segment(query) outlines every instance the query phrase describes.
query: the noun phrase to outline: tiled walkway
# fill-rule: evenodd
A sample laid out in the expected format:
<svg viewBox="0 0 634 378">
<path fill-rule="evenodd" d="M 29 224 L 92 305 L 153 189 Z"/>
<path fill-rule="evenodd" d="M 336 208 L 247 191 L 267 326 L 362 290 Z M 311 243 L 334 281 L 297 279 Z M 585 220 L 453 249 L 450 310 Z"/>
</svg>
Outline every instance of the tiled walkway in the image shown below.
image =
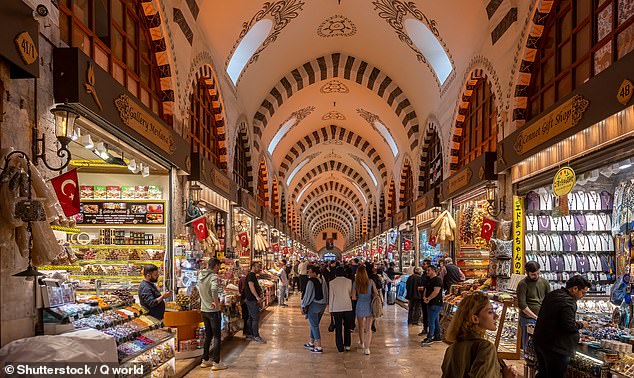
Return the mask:
<svg viewBox="0 0 634 378">
<path fill-rule="evenodd" d="M 216 377 L 345 377 L 440 377 L 441 373 L 440 367 L 446 346 L 444 343 L 436 343 L 428 348 L 420 348 L 419 343 L 420 338 L 416 335 L 421 329 L 407 325 L 407 311 L 398 305 L 386 306 L 384 317 L 378 321 L 377 330 L 373 337 L 370 356 L 366 356 L 360 351 L 338 353 L 335 345 L 334 334 L 327 331 L 330 317 L 327 312 L 321 322 L 321 331 L 324 354 L 312 354 L 302 346 L 307 340 L 309 333 L 308 322 L 300 312 L 298 295 L 291 295 L 290 306 L 285 308 L 275 307 L 269 308 L 271 312 L 261 325 L 260 334 L 268 340 L 268 344 L 262 345 L 246 341 L 240 334 L 228 342 L 222 354 L 222 361 L 230 367 L 226 371 L 213 372 L 209 369 L 197 368 L 188 374 L 187 378 Z M 357 345 L 358 337 L 355 332 L 352 339 L 353 347 Z"/>
</svg>

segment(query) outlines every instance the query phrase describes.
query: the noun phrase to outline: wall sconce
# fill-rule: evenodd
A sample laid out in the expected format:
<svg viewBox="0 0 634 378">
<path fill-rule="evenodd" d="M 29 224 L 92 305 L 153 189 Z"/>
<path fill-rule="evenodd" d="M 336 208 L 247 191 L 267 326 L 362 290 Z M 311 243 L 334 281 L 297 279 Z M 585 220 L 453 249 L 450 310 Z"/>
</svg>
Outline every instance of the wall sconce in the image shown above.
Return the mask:
<svg viewBox="0 0 634 378">
<path fill-rule="evenodd" d="M 47 160 L 46 153 L 46 141 L 44 135 L 38 138 L 39 130 L 34 127 L 32 136 L 33 144 L 32 149 L 33 163 L 37 166 L 39 158 L 49 170 L 56 171 L 61 171 L 67 167 L 71 159 L 71 154 L 68 149 L 68 145 L 72 140 L 75 129 L 74 125 L 79 116 L 72 108 L 64 105 L 60 105 L 50 110 L 55 118 L 55 133 L 60 146 L 57 151 L 57 156 L 62 159 L 62 165 L 59 167 L 52 167 Z"/>
<path fill-rule="evenodd" d="M 190 201 L 193 202 L 194 205 L 198 205 L 200 203 L 201 199 L 201 194 L 203 190 L 203 188 L 196 182 L 194 182 L 189 188 Z"/>
<path fill-rule="evenodd" d="M 505 204 L 504 197 L 496 200 L 497 194 L 497 187 L 496 183 L 492 182 L 487 184 L 485 188 L 486 192 L 486 196 L 487 204 L 486 210 L 489 215 L 493 217 L 497 217 L 501 213 L 505 212 Z"/>
<path fill-rule="evenodd" d="M 434 207 L 432 210 L 432 215 L 435 219 L 436 218 L 440 215 L 441 211 L 440 207 Z"/>
</svg>

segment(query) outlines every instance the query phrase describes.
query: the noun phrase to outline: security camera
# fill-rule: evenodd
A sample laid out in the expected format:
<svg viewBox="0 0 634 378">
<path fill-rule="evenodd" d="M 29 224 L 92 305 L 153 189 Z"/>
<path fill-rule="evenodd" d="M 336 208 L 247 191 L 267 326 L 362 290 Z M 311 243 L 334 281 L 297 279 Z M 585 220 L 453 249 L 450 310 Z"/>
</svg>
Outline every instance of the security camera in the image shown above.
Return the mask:
<svg viewBox="0 0 634 378">
<path fill-rule="evenodd" d="M 45 5 L 41 4 L 37 5 L 34 13 L 34 17 L 37 18 L 41 17 L 45 17 L 49 14 L 49 10 L 48 9 Z"/>
</svg>

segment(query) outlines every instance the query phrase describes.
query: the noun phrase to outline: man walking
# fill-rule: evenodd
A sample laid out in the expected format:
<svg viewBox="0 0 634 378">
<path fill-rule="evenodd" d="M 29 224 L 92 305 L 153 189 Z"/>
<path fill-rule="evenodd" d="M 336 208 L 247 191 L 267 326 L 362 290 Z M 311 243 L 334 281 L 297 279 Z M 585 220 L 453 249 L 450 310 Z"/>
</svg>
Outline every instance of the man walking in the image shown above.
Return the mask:
<svg viewBox="0 0 634 378">
<path fill-rule="evenodd" d="M 420 285 L 421 281 L 421 273 L 422 271 L 420 267 L 415 267 L 412 275 L 407 278 L 406 285 L 406 298 L 408 301 L 408 325 L 417 325 L 420 320 L 421 316 L 421 292 L 417 289 Z"/>
<path fill-rule="evenodd" d="M 464 281 L 465 279 L 464 274 L 459 267 L 455 265 L 450 257 L 444 259 L 445 263 L 446 275 L 442 278 L 445 291 L 448 292 L 453 284 L 456 284 Z"/>
<path fill-rule="evenodd" d="M 144 265 L 143 271 L 144 279 L 140 282 L 138 292 L 139 300 L 141 305 L 149 310 L 149 314 L 157 319 L 162 320 L 164 316 L 165 308 L 165 299 L 171 297 L 172 292 L 168 290 L 161 294 L 156 285 L 159 277 L 159 270 L 157 266 L 153 264 Z"/>
<path fill-rule="evenodd" d="M 351 298 L 352 288 L 352 282 L 345 277 L 345 271 L 343 267 L 336 267 L 335 272 L 336 277 L 330 282 L 330 286 L 328 291 L 329 295 L 329 308 L 334 320 L 334 325 L 336 345 L 339 352 L 350 351 L 351 347 L 351 329 L 355 321 L 353 315 Z"/>
<path fill-rule="evenodd" d="M 565 288 L 555 290 L 547 294 L 542 303 L 538 316 L 533 338 L 538 362 L 537 378 L 547 378 L 564 377 L 570 360 L 576 349 L 579 339 L 579 330 L 588 326 L 584 321 L 576 321 L 577 301 L 585 296 L 591 285 L 587 279 L 580 275 L 576 275 L 567 280 Z"/>
<path fill-rule="evenodd" d="M 540 277 L 540 266 L 536 261 L 531 261 L 526 264 L 525 268 L 527 273 L 527 277 L 520 281 L 516 290 L 518 301 L 518 306 L 520 310 L 519 319 L 519 324 L 521 328 L 522 350 L 526 353 L 527 339 L 527 326 L 536 324 L 539 312 L 543 301 L 545 297 L 551 290 L 550 286 L 548 281 Z"/>
<path fill-rule="evenodd" d="M 251 270 L 248 274 L 246 279 L 247 287 L 245 288 L 246 302 L 249 315 L 248 324 L 250 335 L 247 335 L 247 340 L 253 340 L 261 344 L 266 344 L 266 340 L 260 337 L 259 332 L 259 318 L 261 306 L 264 300 L 262 296 L 262 290 L 258 281 L 257 276 L 261 271 L 261 263 L 257 261 L 251 262 Z"/>
<path fill-rule="evenodd" d="M 439 315 L 443 304 L 442 295 L 442 288 L 443 284 L 441 279 L 437 274 L 437 269 L 434 265 L 427 267 L 427 275 L 429 279 L 424 291 L 423 300 L 427 305 L 428 314 L 429 332 L 427 338 L 421 342 L 421 346 L 429 346 L 436 341 L 441 341 Z"/>
<path fill-rule="evenodd" d="M 286 261 L 284 258 L 279 264 L 280 271 L 278 275 L 279 286 L 278 289 L 278 302 L 279 306 L 287 307 L 286 300 L 288 289 L 288 283 L 289 283 L 286 271 Z"/>
<path fill-rule="evenodd" d="M 420 305 L 421 303 L 421 309 L 423 321 L 423 327 L 421 331 L 417 336 L 423 336 L 427 334 L 429 325 L 428 322 L 428 307 L 426 303 L 422 299 L 422 295 L 429 280 L 426 273 L 428 267 L 432 265 L 431 260 L 425 259 L 422 263 L 422 272 L 420 280 L 419 288 L 418 289 L 421 294 Z"/>
<path fill-rule="evenodd" d="M 300 285 L 300 290 L 302 294 L 302 298 L 303 300 L 303 295 L 305 291 L 306 285 L 308 281 L 308 263 L 305 258 L 301 258 L 301 262 L 298 266 L 299 279 Z"/>
<path fill-rule="evenodd" d="M 299 272 L 299 264 L 300 264 L 299 260 L 295 260 L 293 264 L 290 276 L 291 276 L 291 288 L 293 292 L 300 289 Z"/>
<path fill-rule="evenodd" d="M 221 336 L 221 308 L 219 298 L 219 294 L 221 290 L 218 277 L 218 273 L 221 264 L 219 259 L 215 258 L 211 258 L 207 265 L 207 269 L 200 270 L 198 274 L 198 285 L 201 301 L 201 311 L 203 320 L 205 327 L 205 339 L 203 351 L 203 359 L 201 365 L 202 368 L 211 367 L 214 371 L 226 369 L 226 366 L 220 362 Z M 211 349 L 211 361 L 210 358 L 210 347 L 213 339 L 213 346 Z"/>
</svg>

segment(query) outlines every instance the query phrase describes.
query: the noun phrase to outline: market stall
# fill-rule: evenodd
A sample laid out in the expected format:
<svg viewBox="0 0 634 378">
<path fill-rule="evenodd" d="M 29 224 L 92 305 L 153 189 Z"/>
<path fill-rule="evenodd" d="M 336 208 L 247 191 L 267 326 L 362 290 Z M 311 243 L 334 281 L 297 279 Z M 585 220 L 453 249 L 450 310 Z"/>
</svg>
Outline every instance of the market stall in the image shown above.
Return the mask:
<svg viewBox="0 0 634 378">
<path fill-rule="evenodd" d="M 437 189 L 432 189 L 418 198 L 414 203 L 413 214 L 415 218 L 416 230 L 416 245 L 417 265 L 421 266 L 423 261 L 427 259 L 431 261 L 433 265 L 438 265 L 439 261 L 442 257 L 443 253 L 443 248 L 437 239 L 438 235 L 433 232 L 432 222 L 440 215 L 437 193 Z M 448 241 L 443 242 L 448 244 Z"/>
</svg>

